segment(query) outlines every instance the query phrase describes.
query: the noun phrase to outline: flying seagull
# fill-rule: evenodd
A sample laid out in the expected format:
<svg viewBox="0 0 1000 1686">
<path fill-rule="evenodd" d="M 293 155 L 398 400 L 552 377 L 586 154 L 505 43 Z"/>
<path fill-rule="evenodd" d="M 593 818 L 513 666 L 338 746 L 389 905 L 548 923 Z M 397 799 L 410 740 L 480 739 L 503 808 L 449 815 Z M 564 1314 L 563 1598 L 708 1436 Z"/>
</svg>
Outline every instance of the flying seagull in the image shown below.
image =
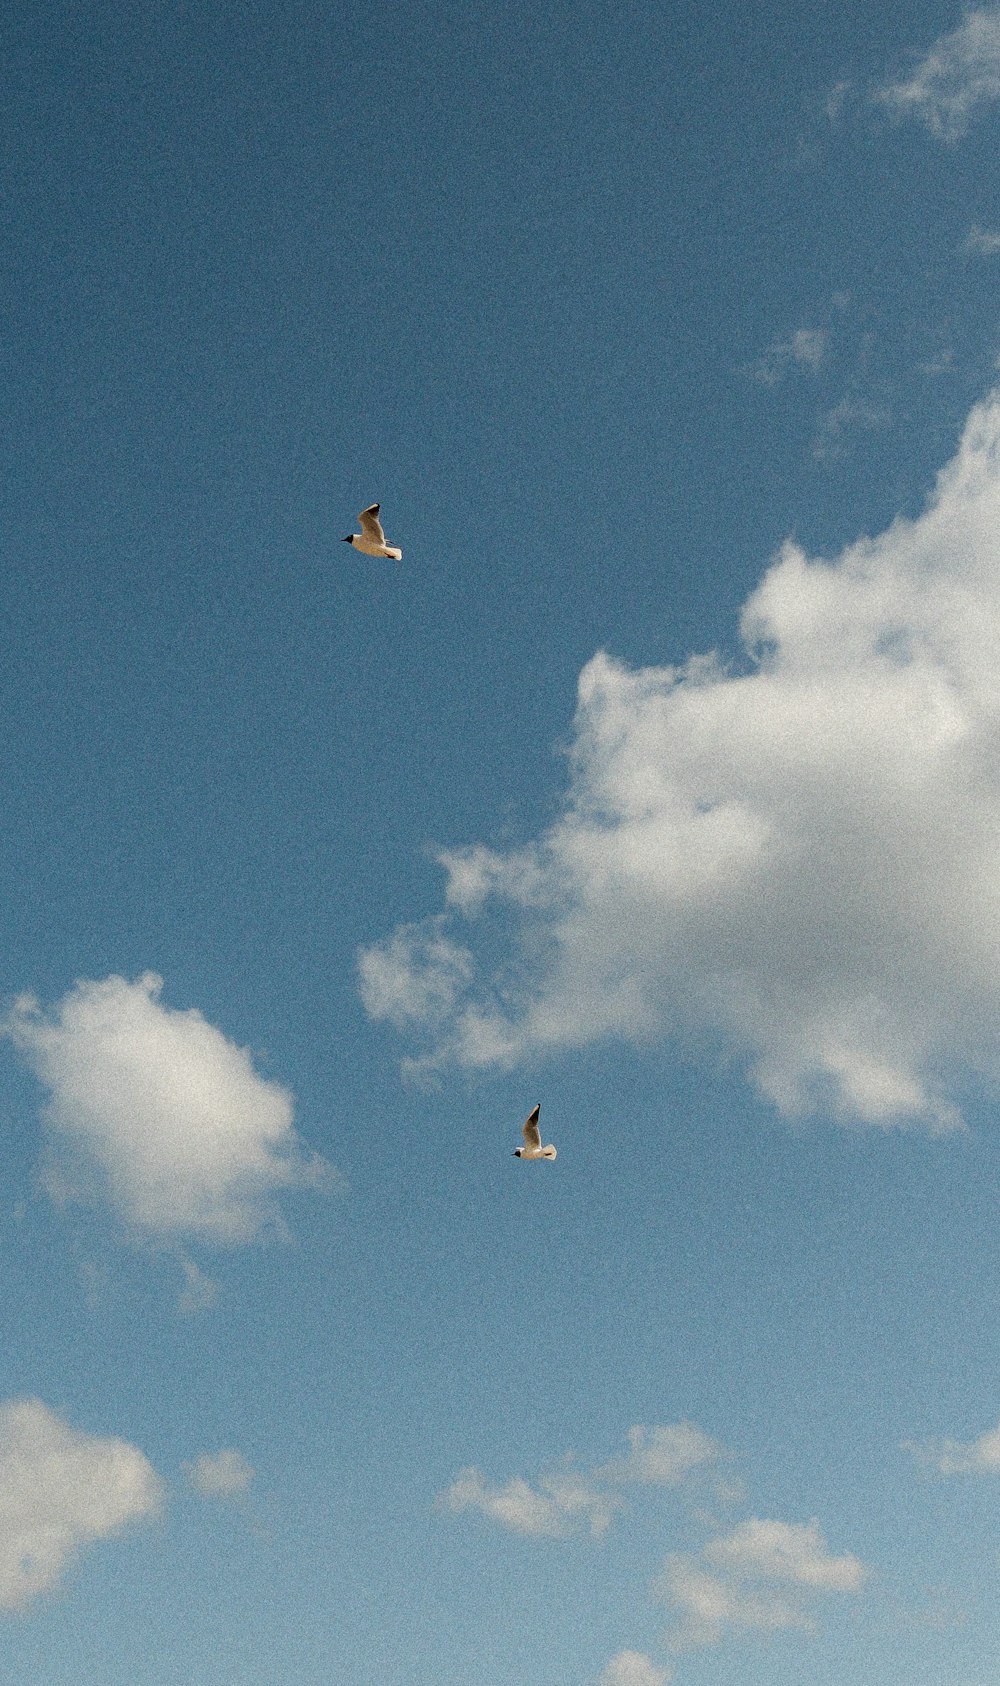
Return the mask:
<svg viewBox="0 0 1000 1686">
<path fill-rule="evenodd" d="M 542 1146 L 539 1128 L 540 1105 L 535 1105 L 523 1127 L 524 1147 L 513 1150 L 513 1156 L 529 1159 L 543 1159 L 554 1160 L 557 1156 L 555 1145 Z"/>
<path fill-rule="evenodd" d="M 380 504 L 374 503 L 359 514 L 361 533 L 348 535 L 342 542 L 350 543 L 356 549 L 369 556 L 385 558 L 398 561 L 402 559 L 402 550 L 386 544 L 385 535 L 379 519 Z"/>
</svg>

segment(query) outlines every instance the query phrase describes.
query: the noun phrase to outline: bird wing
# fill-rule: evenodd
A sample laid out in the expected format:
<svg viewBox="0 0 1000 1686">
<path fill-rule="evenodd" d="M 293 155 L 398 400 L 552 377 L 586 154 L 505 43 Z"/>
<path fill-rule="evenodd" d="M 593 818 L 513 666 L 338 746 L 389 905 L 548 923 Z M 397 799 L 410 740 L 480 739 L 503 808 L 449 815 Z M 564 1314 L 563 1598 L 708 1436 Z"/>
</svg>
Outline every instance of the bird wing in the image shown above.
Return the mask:
<svg viewBox="0 0 1000 1686">
<path fill-rule="evenodd" d="M 539 1126 L 540 1105 L 536 1105 L 530 1114 L 523 1127 L 523 1134 L 526 1146 L 530 1148 L 540 1149 L 541 1145 Z"/>
<path fill-rule="evenodd" d="M 380 504 L 376 503 L 361 512 L 359 518 L 363 536 L 381 545 L 385 545 L 385 535 L 379 519 Z"/>
</svg>

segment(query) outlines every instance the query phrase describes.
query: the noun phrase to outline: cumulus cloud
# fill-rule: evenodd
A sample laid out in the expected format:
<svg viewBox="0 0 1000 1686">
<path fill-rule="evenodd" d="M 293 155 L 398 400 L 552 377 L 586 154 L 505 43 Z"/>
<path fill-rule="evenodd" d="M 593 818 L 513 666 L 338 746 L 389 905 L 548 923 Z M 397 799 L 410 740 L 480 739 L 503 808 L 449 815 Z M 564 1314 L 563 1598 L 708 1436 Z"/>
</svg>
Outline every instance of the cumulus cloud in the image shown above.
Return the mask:
<svg viewBox="0 0 1000 1686">
<path fill-rule="evenodd" d="M 822 328 L 801 328 L 774 340 L 750 371 L 754 379 L 767 386 L 777 385 L 787 374 L 798 368 L 816 373 L 826 353 L 829 338 L 827 330 Z"/>
<path fill-rule="evenodd" d="M 952 142 L 965 134 L 974 116 L 1000 98 L 1000 8 L 970 8 L 958 28 L 942 36 L 914 66 L 909 75 L 878 89 L 874 99 L 898 117 L 912 117 L 924 123 L 934 135 Z"/>
<path fill-rule="evenodd" d="M 947 1438 L 919 1442 L 909 1441 L 903 1443 L 903 1449 L 911 1452 L 920 1464 L 943 1475 L 972 1473 L 1000 1475 L 1000 1424 L 994 1428 L 986 1431 L 975 1440 L 963 1442 Z"/>
<path fill-rule="evenodd" d="M 203 1497 L 224 1499 L 238 1496 L 248 1490 L 255 1476 L 254 1468 L 239 1450 L 225 1448 L 214 1454 L 203 1454 L 193 1461 L 182 1466 L 192 1488 Z"/>
<path fill-rule="evenodd" d="M 54 1148 L 43 1173 L 47 1188 L 56 1199 L 80 1199 L 104 1193 L 122 1216 L 139 1230 L 156 1235 L 188 1233 L 225 1244 L 254 1238 L 274 1217 L 269 1199 L 276 1191 L 324 1180 L 329 1168 L 316 1156 L 306 1156 L 292 1126 L 292 1100 L 284 1088 L 257 1075 L 249 1052 L 229 1041 L 195 1009 L 175 1010 L 160 1002 L 162 979 L 148 972 L 132 982 L 113 975 L 100 982 L 82 980 L 47 1014 L 30 995 L 19 998 L 3 1029 L 51 1092 L 46 1114 Z"/>
<path fill-rule="evenodd" d="M 632 1650 L 623 1650 L 610 1660 L 600 1675 L 598 1686 L 667 1686 L 673 1678 L 673 1669 L 655 1667 L 648 1655 Z"/>
<path fill-rule="evenodd" d="M 538 1537 L 564 1537 L 573 1532 L 586 1531 L 597 1539 L 606 1532 L 618 1503 L 614 1497 L 597 1489 L 583 1476 L 569 1468 L 541 1476 L 535 1488 L 522 1478 L 515 1478 L 500 1486 L 490 1484 L 475 1466 L 461 1470 L 454 1482 L 437 1497 L 437 1507 L 455 1513 L 474 1508 L 490 1519 L 522 1535 Z"/>
<path fill-rule="evenodd" d="M 119 1533 L 128 1524 L 157 1514 L 162 1502 L 162 1483 L 143 1453 L 123 1440 L 76 1431 L 38 1399 L 18 1399 L 0 1404 L 0 1609 L 15 1610 L 53 1586 L 84 1547 Z"/>
<path fill-rule="evenodd" d="M 391 957 L 393 1007 L 369 992 L 367 1009 L 416 1035 L 422 1065 L 504 1066 L 540 1052 L 615 1038 L 710 1037 L 745 1061 L 758 1088 L 788 1116 L 818 1110 L 877 1126 L 915 1123 L 940 1132 L 960 1124 L 955 1092 L 969 1070 L 996 1081 L 1000 1040 L 1000 899 L 995 895 L 1000 857 L 1000 566 L 1000 396 L 973 409 L 954 459 L 942 471 L 925 511 L 824 561 L 787 542 L 741 613 L 744 659 L 731 671 L 715 656 L 694 657 L 681 666 L 634 669 L 600 652 L 580 674 L 567 800 L 546 833 L 509 852 L 476 845 L 439 856 L 448 878 L 444 912 L 377 945 L 362 960 L 371 972 Z"/>
<path fill-rule="evenodd" d="M 812 1629 L 811 1601 L 820 1594 L 860 1592 L 868 1575 L 865 1566 L 852 1553 L 834 1557 L 828 1550 L 817 1521 L 799 1525 L 753 1517 L 740 1524 L 732 1533 L 709 1541 L 699 1554 L 677 1553 L 669 1555 L 656 1590 L 674 1608 L 679 1620 L 672 1640 L 679 1647 L 717 1643 L 728 1629 L 750 1629 L 768 1633 L 787 1628 Z"/>
</svg>

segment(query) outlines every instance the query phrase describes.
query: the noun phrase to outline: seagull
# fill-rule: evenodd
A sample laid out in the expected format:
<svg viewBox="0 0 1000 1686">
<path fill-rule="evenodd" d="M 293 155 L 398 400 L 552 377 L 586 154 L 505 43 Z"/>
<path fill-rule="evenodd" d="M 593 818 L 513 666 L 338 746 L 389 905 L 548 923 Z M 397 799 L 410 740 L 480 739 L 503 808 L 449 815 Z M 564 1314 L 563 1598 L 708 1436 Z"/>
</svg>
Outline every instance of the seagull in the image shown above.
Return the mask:
<svg viewBox="0 0 1000 1686">
<path fill-rule="evenodd" d="M 376 503 L 363 510 L 360 514 L 361 533 L 348 535 L 343 540 L 366 555 L 400 561 L 403 553 L 401 549 L 387 545 L 384 532 L 379 519 L 380 504 Z"/>
<path fill-rule="evenodd" d="M 535 1105 L 523 1127 L 524 1147 L 513 1150 L 513 1156 L 534 1160 L 539 1159 L 554 1160 L 557 1156 L 557 1151 L 554 1145 L 542 1146 L 539 1128 L 540 1105 Z"/>
</svg>

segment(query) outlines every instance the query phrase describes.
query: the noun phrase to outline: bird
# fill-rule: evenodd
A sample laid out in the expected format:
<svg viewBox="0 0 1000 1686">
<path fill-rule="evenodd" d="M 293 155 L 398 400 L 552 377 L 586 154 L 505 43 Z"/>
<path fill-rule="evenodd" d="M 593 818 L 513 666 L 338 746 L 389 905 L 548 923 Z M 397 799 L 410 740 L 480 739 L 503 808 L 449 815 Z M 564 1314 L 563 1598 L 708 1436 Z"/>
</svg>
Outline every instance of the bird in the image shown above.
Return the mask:
<svg viewBox="0 0 1000 1686">
<path fill-rule="evenodd" d="M 375 503 L 362 511 L 359 516 L 361 527 L 361 533 L 347 535 L 342 542 L 346 542 L 366 555 L 400 561 L 403 553 L 401 549 L 387 545 L 384 532 L 379 519 L 380 503 Z"/>
<path fill-rule="evenodd" d="M 557 1150 L 553 1144 L 542 1147 L 539 1126 L 540 1105 L 536 1104 L 523 1125 L 524 1147 L 513 1150 L 513 1156 L 525 1159 L 543 1159 L 554 1160 L 557 1156 Z"/>
</svg>

